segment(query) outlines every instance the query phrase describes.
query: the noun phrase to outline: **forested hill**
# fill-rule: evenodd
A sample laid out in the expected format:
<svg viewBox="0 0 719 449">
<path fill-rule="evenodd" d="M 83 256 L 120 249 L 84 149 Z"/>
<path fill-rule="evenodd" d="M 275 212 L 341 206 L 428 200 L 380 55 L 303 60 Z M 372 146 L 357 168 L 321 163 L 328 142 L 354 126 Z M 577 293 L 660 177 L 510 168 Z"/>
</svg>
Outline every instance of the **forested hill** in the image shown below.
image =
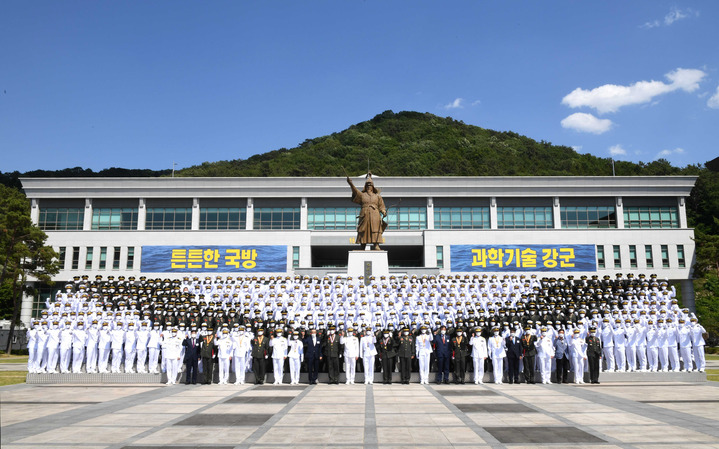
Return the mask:
<svg viewBox="0 0 719 449">
<path fill-rule="evenodd" d="M 420 176 L 443 175 L 471 176 L 514 175 L 612 175 L 611 159 L 578 153 L 569 147 L 540 142 L 513 132 L 500 132 L 465 124 L 450 118 L 443 118 L 427 113 L 385 111 L 372 119 L 352 126 L 345 130 L 326 136 L 310 139 L 291 149 L 284 148 L 243 159 L 205 163 L 180 170 L 179 176 L 232 176 L 255 177 L 278 176 L 343 176 L 342 166 L 351 174 L 367 172 L 368 160 L 372 172 L 384 176 Z M 661 159 L 647 164 L 616 161 L 616 175 L 668 175 L 699 171 L 699 167 L 678 168 Z"/>
</svg>

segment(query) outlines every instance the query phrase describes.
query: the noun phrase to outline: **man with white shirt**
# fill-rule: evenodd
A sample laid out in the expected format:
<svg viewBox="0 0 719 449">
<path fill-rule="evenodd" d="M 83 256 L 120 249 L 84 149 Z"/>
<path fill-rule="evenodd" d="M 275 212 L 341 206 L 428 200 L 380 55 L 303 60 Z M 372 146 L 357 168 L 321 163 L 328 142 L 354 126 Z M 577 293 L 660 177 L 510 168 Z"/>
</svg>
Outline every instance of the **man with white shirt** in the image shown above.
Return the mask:
<svg viewBox="0 0 719 449">
<path fill-rule="evenodd" d="M 373 384 L 374 374 L 375 358 L 377 354 L 376 343 L 376 338 L 369 326 L 365 331 L 365 335 L 360 340 L 360 357 L 362 357 L 363 363 L 365 384 Z"/>
<path fill-rule="evenodd" d="M 704 336 L 706 332 L 705 328 L 699 324 L 696 317 L 691 317 L 691 325 L 692 343 L 694 354 L 694 360 L 698 371 L 703 373 L 705 370 L 705 356 L 704 351 L 705 343 Z"/>
<path fill-rule="evenodd" d="M 415 346 L 416 356 L 419 362 L 419 366 L 420 384 L 428 384 L 429 380 L 430 360 L 432 352 L 432 344 L 433 336 L 431 335 L 427 326 L 424 325 L 420 327 L 420 332 L 415 341 Z"/>
<path fill-rule="evenodd" d="M 344 346 L 344 355 L 343 353 L 345 367 L 346 383 L 348 385 L 354 384 L 356 371 L 356 362 L 359 357 L 360 347 L 358 338 L 354 334 L 354 327 L 348 327 L 346 336 L 341 333 L 340 344 Z"/>
<path fill-rule="evenodd" d="M 274 380 L 274 384 L 278 385 L 282 384 L 284 372 L 284 363 L 287 357 L 288 341 L 283 335 L 281 329 L 277 329 L 271 339 L 269 344 L 272 349 L 272 356 Z"/>
<path fill-rule="evenodd" d="M 240 385 L 245 383 L 245 376 L 247 369 L 249 356 L 251 349 L 251 343 L 252 337 L 250 333 L 245 330 L 245 326 L 239 326 L 236 331 L 231 332 L 231 337 L 233 341 L 233 361 L 235 376 L 235 384 Z"/>
</svg>

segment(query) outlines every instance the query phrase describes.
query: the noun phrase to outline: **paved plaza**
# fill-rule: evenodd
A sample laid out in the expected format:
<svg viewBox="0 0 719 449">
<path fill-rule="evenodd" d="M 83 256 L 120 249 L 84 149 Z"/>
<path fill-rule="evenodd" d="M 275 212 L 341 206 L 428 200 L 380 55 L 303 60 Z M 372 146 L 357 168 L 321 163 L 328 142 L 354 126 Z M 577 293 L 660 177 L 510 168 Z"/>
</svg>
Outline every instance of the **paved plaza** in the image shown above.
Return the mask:
<svg viewBox="0 0 719 449">
<path fill-rule="evenodd" d="M 2 448 L 223 448 L 388 448 L 579 447 L 604 448 L 719 448 L 719 384 L 713 382 L 691 383 L 685 382 L 633 383 L 590 385 L 406 385 L 224 386 L 94 385 L 18 385 L 0 388 Z"/>
</svg>

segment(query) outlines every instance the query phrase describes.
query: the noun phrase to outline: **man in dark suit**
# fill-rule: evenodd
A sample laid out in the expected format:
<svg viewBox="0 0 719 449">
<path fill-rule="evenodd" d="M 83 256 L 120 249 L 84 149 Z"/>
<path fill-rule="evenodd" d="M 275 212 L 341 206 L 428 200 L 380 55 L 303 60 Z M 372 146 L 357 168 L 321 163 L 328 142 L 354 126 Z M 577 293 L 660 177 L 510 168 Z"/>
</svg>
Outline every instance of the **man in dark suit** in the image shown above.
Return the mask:
<svg viewBox="0 0 719 449">
<path fill-rule="evenodd" d="M 464 334 L 464 329 L 460 327 L 457 330 L 455 336 L 452 340 L 452 345 L 453 357 L 455 361 L 455 383 L 465 384 L 466 360 L 469 355 L 468 344 L 468 339 Z"/>
<path fill-rule="evenodd" d="M 439 332 L 434 339 L 435 352 L 437 359 L 437 372 L 436 383 L 439 384 L 443 382 L 448 385 L 449 381 L 449 373 L 451 353 L 451 344 L 449 335 L 445 332 L 447 331 L 446 326 L 442 325 Z"/>
<path fill-rule="evenodd" d="M 519 376 L 519 365 L 522 358 L 523 350 L 520 338 L 518 337 L 519 331 L 517 330 L 507 337 L 505 342 L 507 350 L 508 370 L 508 384 L 516 383 L 516 384 L 520 383 Z"/>
<path fill-rule="evenodd" d="M 322 352 L 324 357 L 326 357 L 328 370 L 328 384 L 339 384 L 339 376 L 340 366 L 339 359 L 342 352 L 342 346 L 340 343 L 340 337 L 336 333 L 336 329 L 334 325 L 329 327 L 329 331 L 323 342 L 323 348 Z"/>
<path fill-rule="evenodd" d="M 396 343 L 390 334 L 389 329 L 384 329 L 378 345 L 378 350 L 381 361 L 383 378 L 383 384 L 392 384 L 392 369 L 393 361 L 397 354 L 396 349 Z"/>
<path fill-rule="evenodd" d="M 309 383 L 311 385 L 316 384 L 319 370 L 319 363 L 322 358 L 322 347 L 321 340 L 317 334 L 317 330 L 313 328 L 303 341 L 304 347 L 304 357 L 307 364 L 307 368 Z"/>
<path fill-rule="evenodd" d="M 269 339 L 264 336 L 264 329 L 259 328 L 256 335 L 251 342 L 251 355 L 253 359 L 253 371 L 255 375 L 255 384 L 263 384 L 265 379 L 266 365 L 265 367 L 266 361 L 269 356 Z"/>
<path fill-rule="evenodd" d="M 216 351 L 214 330 L 212 328 L 208 328 L 203 324 L 203 335 L 200 340 L 200 351 L 202 360 L 203 374 L 203 384 L 210 384 L 213 382 L 214 366 L 216 359 Z"/>
<path fill-rule="evenodd" d="M 565 338 L 565 334 L 563 329 L 559 329 L 557 338 L 556 338 L 554 343 L 556 367 L 556 384 L 567 383 L 568 374 L 570 369 L 570 364 L 569 360 L 570 356 L 569 343 Z"/>
<path fill-rule="evenodd" d="M 196 330 L 193 328 L 189 337 L 188 337 L 183 341 L 183 345 L 185 348 L 185 352 L 184 361 L 186 365 L 186 377 L 185 384 L 196 384 L 197 382 L 198 365 L 201 357 L 200 346 L 200 342 L 197 338 Z"/>
<path fill-rule="evenodd" d="M 531 327 L 526 325 L 524 334 L 522 337 L 522 341 L 524 369 L 524 374 L 526 383 L 531 384 L 535 384 L 535 363 L 537 351 L 536 348 L 536 337 L 531 332 Z"/>
</svg>

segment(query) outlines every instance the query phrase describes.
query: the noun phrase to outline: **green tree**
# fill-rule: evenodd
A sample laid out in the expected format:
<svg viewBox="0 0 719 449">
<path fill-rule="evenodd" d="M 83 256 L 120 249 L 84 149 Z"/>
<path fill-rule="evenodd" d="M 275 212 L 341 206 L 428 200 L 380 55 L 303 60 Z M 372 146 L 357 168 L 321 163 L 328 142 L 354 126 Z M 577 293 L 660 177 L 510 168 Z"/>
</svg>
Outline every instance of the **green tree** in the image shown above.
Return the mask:
<svg viewBox="0 0 719 449">
<path fill-rule="evenodd" d="M 10 298 L 3 298 L 2 302 L 12 307 L 12 312 L 9 317 L 11 321 L 7 350 L 10 354 L 13 335 L 19 319 L 22 298 L 25 293 L 32 294 L 36 293 L 27 285 L 30 280 L 41 283 L 52 284 L 52 276 L 58 273 L 60 267 L 57 254 L 52 247 L 44 245 L 48 236 L 39 228 L 32 223 L 30 216 L 30 206 L 28 200 L 20 191 L 0 185 L 0 263 L 3 267 L 0 271 L 0 285 L 4 286 L 1 292 L 10 292 Z"/>
</svg>

